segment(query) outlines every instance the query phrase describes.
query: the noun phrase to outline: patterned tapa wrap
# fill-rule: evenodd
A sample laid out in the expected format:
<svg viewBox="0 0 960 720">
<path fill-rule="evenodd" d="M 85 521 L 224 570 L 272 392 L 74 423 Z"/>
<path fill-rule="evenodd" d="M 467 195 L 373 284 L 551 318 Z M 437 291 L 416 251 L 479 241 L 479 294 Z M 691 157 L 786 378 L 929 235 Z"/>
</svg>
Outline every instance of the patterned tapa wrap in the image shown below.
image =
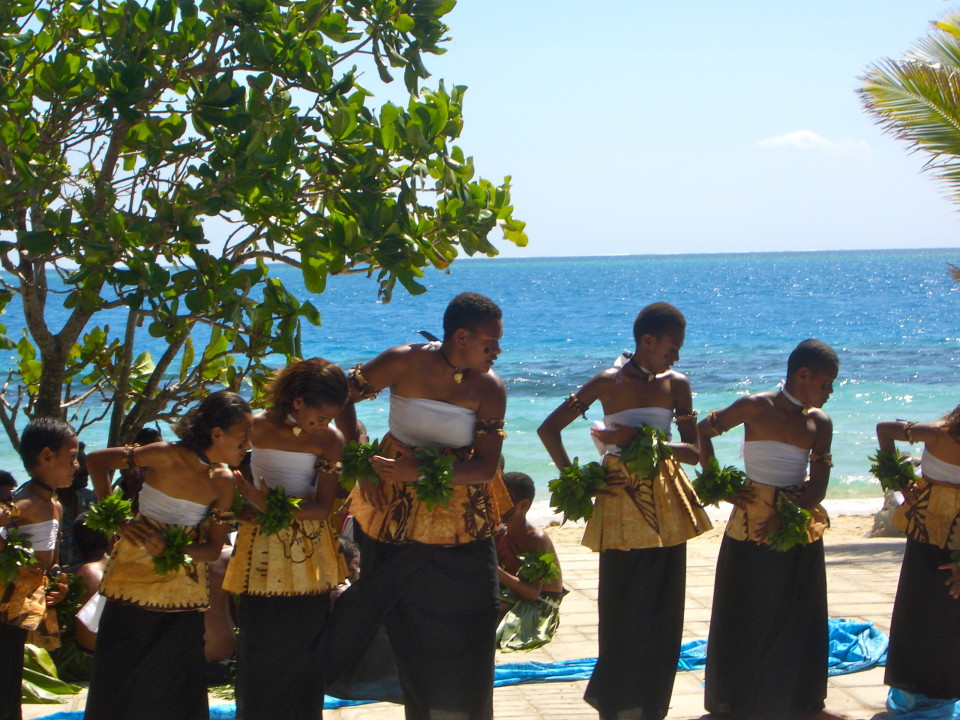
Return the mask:
<svg viewBox="0 0 960 720">
<path fill-rule="evenodd" d="M 170 573 L 160 574 L 155 571 L 151 555 L 143 548 L 122 537 L 114 547 L 106 567 L 100 589 L 101 594 L 111 600 L 153 611 L 175 612 L 207 609 L 209 605 L 209 594 L 207 562 L 196 562 L 188 568 L 181 567 Z M 194 526 L 175 526 L 183 529 L 195 543 L 204 542 L 207 522 Z M 164 524 L 141 515 L 137 517 L 159 530 L 165 528 Z M 185 551 L 189 555 L 189 545 Z"/>
<path fill-rule="evenodd" d="M 337 537 L 329 521 L 294 519 L 290 527 L 272 535 L 265 534 L 259 525 L 246 523 L 240 525 L 235 548 L 227 569 L 223 585 L 228 592 L 272 596 L 291 596 L 320 594 L 337 587 L 346 577 L 345 561 L 338 550 Z"/>
<path fill-rule="evenodd" d="M 0 622 L 33 631 L 38 629 L 44 621 L 47 613 L 46 602 L 46 584 L 45 577 L 41 574 L 34 575 L 18 576 L 13 582 L 3 587 L 0 593 Z"/>
<path fill-rule="evenodd" d="M 627 484 L 614 495 L 598 495 L 595 501 L 594 512 L 585 529 L 582 544 L 594 551 L 642 549 L 678 545 L 709 530 L 712 526 L 679 462 L 670 456 L 660 463 L 658 475 L 653 478 L 642 478 L 630 472 L 618 456 L 606 455 L 602 462 L 608 478 L 624 478 Z"/>
<path fill-rule="evenodd" d="M 431 512 L 417 498 L 415 489 L 407 483 L 385 486 L 386 504 L 384 509 L 378 510 L 362 498 L 359 482 L 352 490 L 347 505 L 366 535 L 381 542 L 395 544 L 410 542 L 452 546 L 492 537 L 500 522 L 502 513 L 513 506 L 501 476 L 499 470 L 491 482 L 485 484 L 455 485 L 449 506 L 438 505 Z M 383 456 L 392 458 L 396 456 L 398 443 L 388 433 L 383 440 Z M 470 459 L 473 452 L 471 447 L 442 451 L 453 454 L 460 460 Z"/>
<path fill-rule="evenodd" d="M 910 504 L 905 503 L 898 508 L 893 517 L 894 525 L 903 531 L 914 540 L 950 550 L 960 550 L 960 486 L 942 483 L 931 482 L 922 478 L 916 485 L 918 495 L 916 503 Z"/>
<path fill-rule="evenodd" d="M 775 509 L 782 500 L 795 502 L 804 487 L 800 484 L 782 488 L 753 482 L 748 479 L 744 486 L 754 489 L 754 500 L 747 505 L 746 509 L 735 507 L 726 526 L 725 534 L 736 540 L 753 540 L 752 534 L 757 524 L 767 520 L 776 513 Z M 808 542 L 814 542 L 820 539 L 830 524 L 827 512 L 820 504 L 810 510 L 811 518 L 807 526 Z M 761 544 L 770 544 L 766 539 Z"/>
</svg>

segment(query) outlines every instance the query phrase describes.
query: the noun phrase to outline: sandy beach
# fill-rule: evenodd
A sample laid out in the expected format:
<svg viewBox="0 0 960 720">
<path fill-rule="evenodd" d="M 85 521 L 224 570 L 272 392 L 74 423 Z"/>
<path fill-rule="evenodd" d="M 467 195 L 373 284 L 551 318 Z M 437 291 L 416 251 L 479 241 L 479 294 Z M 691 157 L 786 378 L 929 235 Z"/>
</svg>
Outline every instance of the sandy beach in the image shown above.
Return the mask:
<svg viewBox="0 0 960 720">
<path fill-rule="evenodd" d="M 865 538 L 874 523 L 871 517 L 843 516 L 834 518 L 825 539 L 830 617 L 870 621 L 880 630 L 888 632 L 904 541 L 898 538 Z M 560 630 L 553 642 L 545 647 L 524 654 L 498 654 L 497 663 L 510 663 L 522 661 L 552 662 L 597 656 L 596 606 L 597 588 L 597 556 L 579 544 L 583 528 L 567 525 L 547 528 L 558 550 L 569 595 L 563 600 Z M 495 717 L 499 720 L 519 720 L 596 718 L 596 712 L 581 700 L 586 681 L 511 686 L 494 690 Z M 712 531 L 688 543 L 688 573 L 683 640 L 706 638 L 708 632 L 715 563 L 724 524 L 718 522 Z M 882 667 L 862 672 L 830 678 L 827 708 L 859 720 L 867 720 L 884 709 L 886 695 Z M 692 720 L 703 715 L 703 672 L 678 672 L 669 720 Z M 336 720 L 403 720 L 403 707 L 384 702 L 323 713 L 325 718 Z M 59 705 L 25 705 L 23 718 L 40 718 L 57 712 L 83 709 L 84 692 Z M 222 704 L 224 700 L 211 696 L 211 705 Z"/>
</svg>

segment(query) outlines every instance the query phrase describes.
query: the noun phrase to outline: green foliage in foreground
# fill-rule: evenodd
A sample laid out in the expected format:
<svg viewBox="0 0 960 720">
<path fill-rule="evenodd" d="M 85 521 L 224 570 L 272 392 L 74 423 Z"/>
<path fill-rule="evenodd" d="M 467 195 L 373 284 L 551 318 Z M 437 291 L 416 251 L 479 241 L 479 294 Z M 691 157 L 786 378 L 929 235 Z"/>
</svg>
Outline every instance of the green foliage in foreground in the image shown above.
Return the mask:
<svg viewBox="0 0 960 720">
<path fill-rule="evenodd" d="M 898 452 L 892 454 L 879 449 L 874 456 L 868 456 L 868 460 L 871 461 L 870 471 L 879 481 L 884 491 L 902 491 L 919 479 L 916 474 L 915 467 L 910 455 Z"/>
<path fill-rule="evenodd" d="M 717 458 L 713 456 L 703 470 L 698 471 L 695 479 L 692 484 L 702 505 L 708 505 L 719 506 L 720 501 L 728 501 L 736 495 L 746 482 L 746 473 L 733 466 L 721 467 Z"/>
<path fill-rule="evenodd" d="M 287 496 L 284 486 L 277 486 L 269 490 L 266 505 L 266 511 L 258 511 L 255 517 L 255 521 L 259 525 L 262 532 L 267 535 L 273 535 L 290 527 L 293 521 L 295 513 L 301 502 L 300 498 Z"/>
<path fill-rule="evenodd" d="M 425 447 L 416 450 L 414 454 L 420 476 L 413 485 L 418 498 L 426 507 L 429 512 L 439 505 L 447 508 L 453 495 L 454 463 L 456 457 L 433 447 Z"/>
<path fill-rule="evenodd" d="M 547 551 L 534 550 L 519 556 L 521 563 L 517 576 L 521 579 L 529 582 L 545 584 L 556 580 L 560 575 L 560 570 L 555 554 Z"/>
<path fill-rule="evenodd" d="M 20 569 L 36 565 L 38 562 L 29 540 L 22 536 L 16 528 L 9 528 L 4 547 L 0 552 L 0 586 L 7 585 L 13 582 L 18 577 Z"/>
<path fill-rule="evenodd" d="M 369 443 L 360 443 L 356 441 L 351 441 L 345 446 L 341 460 L 342 469 L 339 480 L 341 487 L 348 491 L 352 489 L 356 482 L 370 483 L 375 484 L 379 482 L 379 477 L 370 462 L 371 457 L 383 454 L 382 444 L 379 439 L 375 439 Z"/>
<path fill-rule="evenodd" d="M 176 526 L 164 526 L 161 531 L 166 546 L 162 554 L 152 558 L 154 569 L 157 574 L 164 575 L 176 571 L 180 568 L 190 568 L 194 563 L 193 559 L 186 551 L 187 547 L 192 544 L 192 540 L 184 529 Z"/>
<path fill-rule="evenodd" d="M 781 551 L 787 551 L 797 545 L 806 545 L 809 541 L 807 528 L 811 519 L 810 512 L 790 501 L 781 501 L 778 505 L 777 509 L 782 525 L 768 536 L 767 541 L 772 550 Z"/>
<path fill-rule="evenodd" d="M 563 514 L 563 522 L 583 519 L 588 520 L 592 517 L 594 508 L 594 495 L 605 488 L 607 484 L 606 471 L 598 462 L 590 462 L 581 467 L 578 458 L 574 458 L 573 464 L 563 469 L 559 478 L 549 481 L 548 488 L 551 492 L 550 505 L 554 508 L 555 514 Z"/>
<path fill-rule="evenodd" d="M 116 489 L 110 494 L 92 505 L 87 512 L 84 524 L 88 528 L 104 533 L 108 538 L 119 532 L 125 521 L 133 516 L 132 501 L 124 499 L 121 489 Z"/>
<path fill-rule="evenodd" d="M 525 246 L 524 224 L 513 217 L 509 177 L 499 185 L 477 176 L 472 158 L 454 144 L 463 129 L 464 86 L 423 87 L 426 55 L 444 53 L 449 30 L 443 21 L 454 0 L 78 0 L 2 0 L 0 12 L 0 312 L 18 295 L 27 324 L 23 337 L 9 337 L 0 325 L 0 349 L 15 351 L 5 382 L 21 392 L 0 394 L 0 421 L 16 449 L 22 417 L 69 415 L 77 430 L 108 417 L 110 446 L 129 442 L 146 422 L 178 417 L 213 385 L 235 390 L 248 381 L 258 401 L 271 358 L 302 356 L 301 323 L 321 324 L 316 301 L 331 274 L 360 273 L 374 280 L 386 301 L 398 285 L 413 294 L 423 293 L 424 268 L 446 269 L 459 255 L 497 255 L 488 235 L 498 229 L 509 242 Z M 281 264 L 299 269 L 310 299 L 302 300 L 276 277 Z M 397 102 L 372 103 L 374 89 L 398 76 L 406 88 Z M 147 338 L 163 349 L 156 357 L 144 347 Z M 65 309 L 70 315 L 64 324 L 51 321 Z"/>
<path fill-rule="evenodd" d="M 637 435 L 629 444 L 621 448 L 620 459 L 631 473 L 643 479 L 655 477 L 659 471 L 659 464 L 666 458 L 672 456 L 672 451 L 666 443 L 666 436 L 663 430 L 647 425 L 641 425 L 637 430 Z"/>
</svg>

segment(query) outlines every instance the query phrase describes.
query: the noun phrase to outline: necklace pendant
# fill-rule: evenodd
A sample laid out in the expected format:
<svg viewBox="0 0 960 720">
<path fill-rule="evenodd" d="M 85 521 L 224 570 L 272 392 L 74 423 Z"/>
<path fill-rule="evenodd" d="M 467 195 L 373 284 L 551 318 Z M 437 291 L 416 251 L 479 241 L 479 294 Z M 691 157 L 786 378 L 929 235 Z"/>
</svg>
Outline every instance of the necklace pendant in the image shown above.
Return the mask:
<svg viewBox="0 0 960 720">
<path fill-rule="evenodd" d="M 300 436 L 302 432 L 302 428 L 298 425 L 292 427 L 292 432 L 295 437 L 299 437 Z"/>
<path fill-rule="evenodd" d="M 454 372 L 453 379 L 456 384 L 461 384 L 463 380 L 463 371 L 459 370 Z"/>
</svg>

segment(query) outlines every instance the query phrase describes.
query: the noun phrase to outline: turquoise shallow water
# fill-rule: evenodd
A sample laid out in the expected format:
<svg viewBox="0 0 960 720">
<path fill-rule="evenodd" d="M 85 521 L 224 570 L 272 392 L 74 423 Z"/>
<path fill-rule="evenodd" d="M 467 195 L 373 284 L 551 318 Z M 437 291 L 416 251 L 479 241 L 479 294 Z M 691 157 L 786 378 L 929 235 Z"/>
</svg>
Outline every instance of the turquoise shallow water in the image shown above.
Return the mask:
<svg viewBox="0 0 960 720">
<path fill-rule="evenodd" d="M 663 299 L 678 306 L 688 317 L 687 340 L 675 369 L 688 375 L 694 388 L 696 408 L 702 413 L 731 403 L 739 394 L 775 388 L 783 376 L 787 354 L 802 338 L 818 337 L 833 345 L 841 356 L 840 377 L 826 409 L 834 420 L 834 469 L 829 496 L 832 500 L 878 498 L 878 486 L 868 477 L 866 456 L 874 451 L 874 424 L 888 418 L 933 419 L 960 403 L 958 304 L 960 287 L 949 278 L 947 263 L 959 260 L 950 250 L 912 250 L 540 259 L 500 259 L 457 262 L 448 273 L 427 273 L 427 294 L 412 298 L 401 291 L 387 306 L 377 302 L 375 284 L 361 276 L 331 278 L 326 293 L 311 300 L 322 310 L 323 327 L 305 329 L 305 355 L 321 355 L 346 367 L 368 359 L 388 346 L 418 340 L 417 330 L 429 330 L 439 335 L 443 308 L 455 293 L 469 289 L 492 297 L 504 309 L 504 351 L 495 368 L 508 384 L 508 439 L 503 449 L 508 469 L 531 473 L 543 497 L 554 470 L 535 433 L 537 425 L 563 398 L 632 345 L 631 326 L 637 311 L 647 303 Z M 567 429 L 564 439 L 573 454 L 594 459 L 588 421 L 580 420 Z M 357 411 L 375 436 L 386 430 L 386 402 L 380 399 L 361 405 Z M 720 440 L 717 451 L 725 463 L 738 463 L 740 436 L 736 430 Z M 276 272 L 303 298 L 309 296 L 293 269 L 279 267 Z M 106 427 L 91 427 L 81 437 L 92 448 L 103 444 Z M 20 337 L 16 307 L 4 317 L 11 337 Z M 0 453 L 0 466 L 20 468 L 10 449 Z M 161 351 L 148 336 L 142 349 Z M 599 406 L 587 415 L 600 420 Z"/>
</svg>

